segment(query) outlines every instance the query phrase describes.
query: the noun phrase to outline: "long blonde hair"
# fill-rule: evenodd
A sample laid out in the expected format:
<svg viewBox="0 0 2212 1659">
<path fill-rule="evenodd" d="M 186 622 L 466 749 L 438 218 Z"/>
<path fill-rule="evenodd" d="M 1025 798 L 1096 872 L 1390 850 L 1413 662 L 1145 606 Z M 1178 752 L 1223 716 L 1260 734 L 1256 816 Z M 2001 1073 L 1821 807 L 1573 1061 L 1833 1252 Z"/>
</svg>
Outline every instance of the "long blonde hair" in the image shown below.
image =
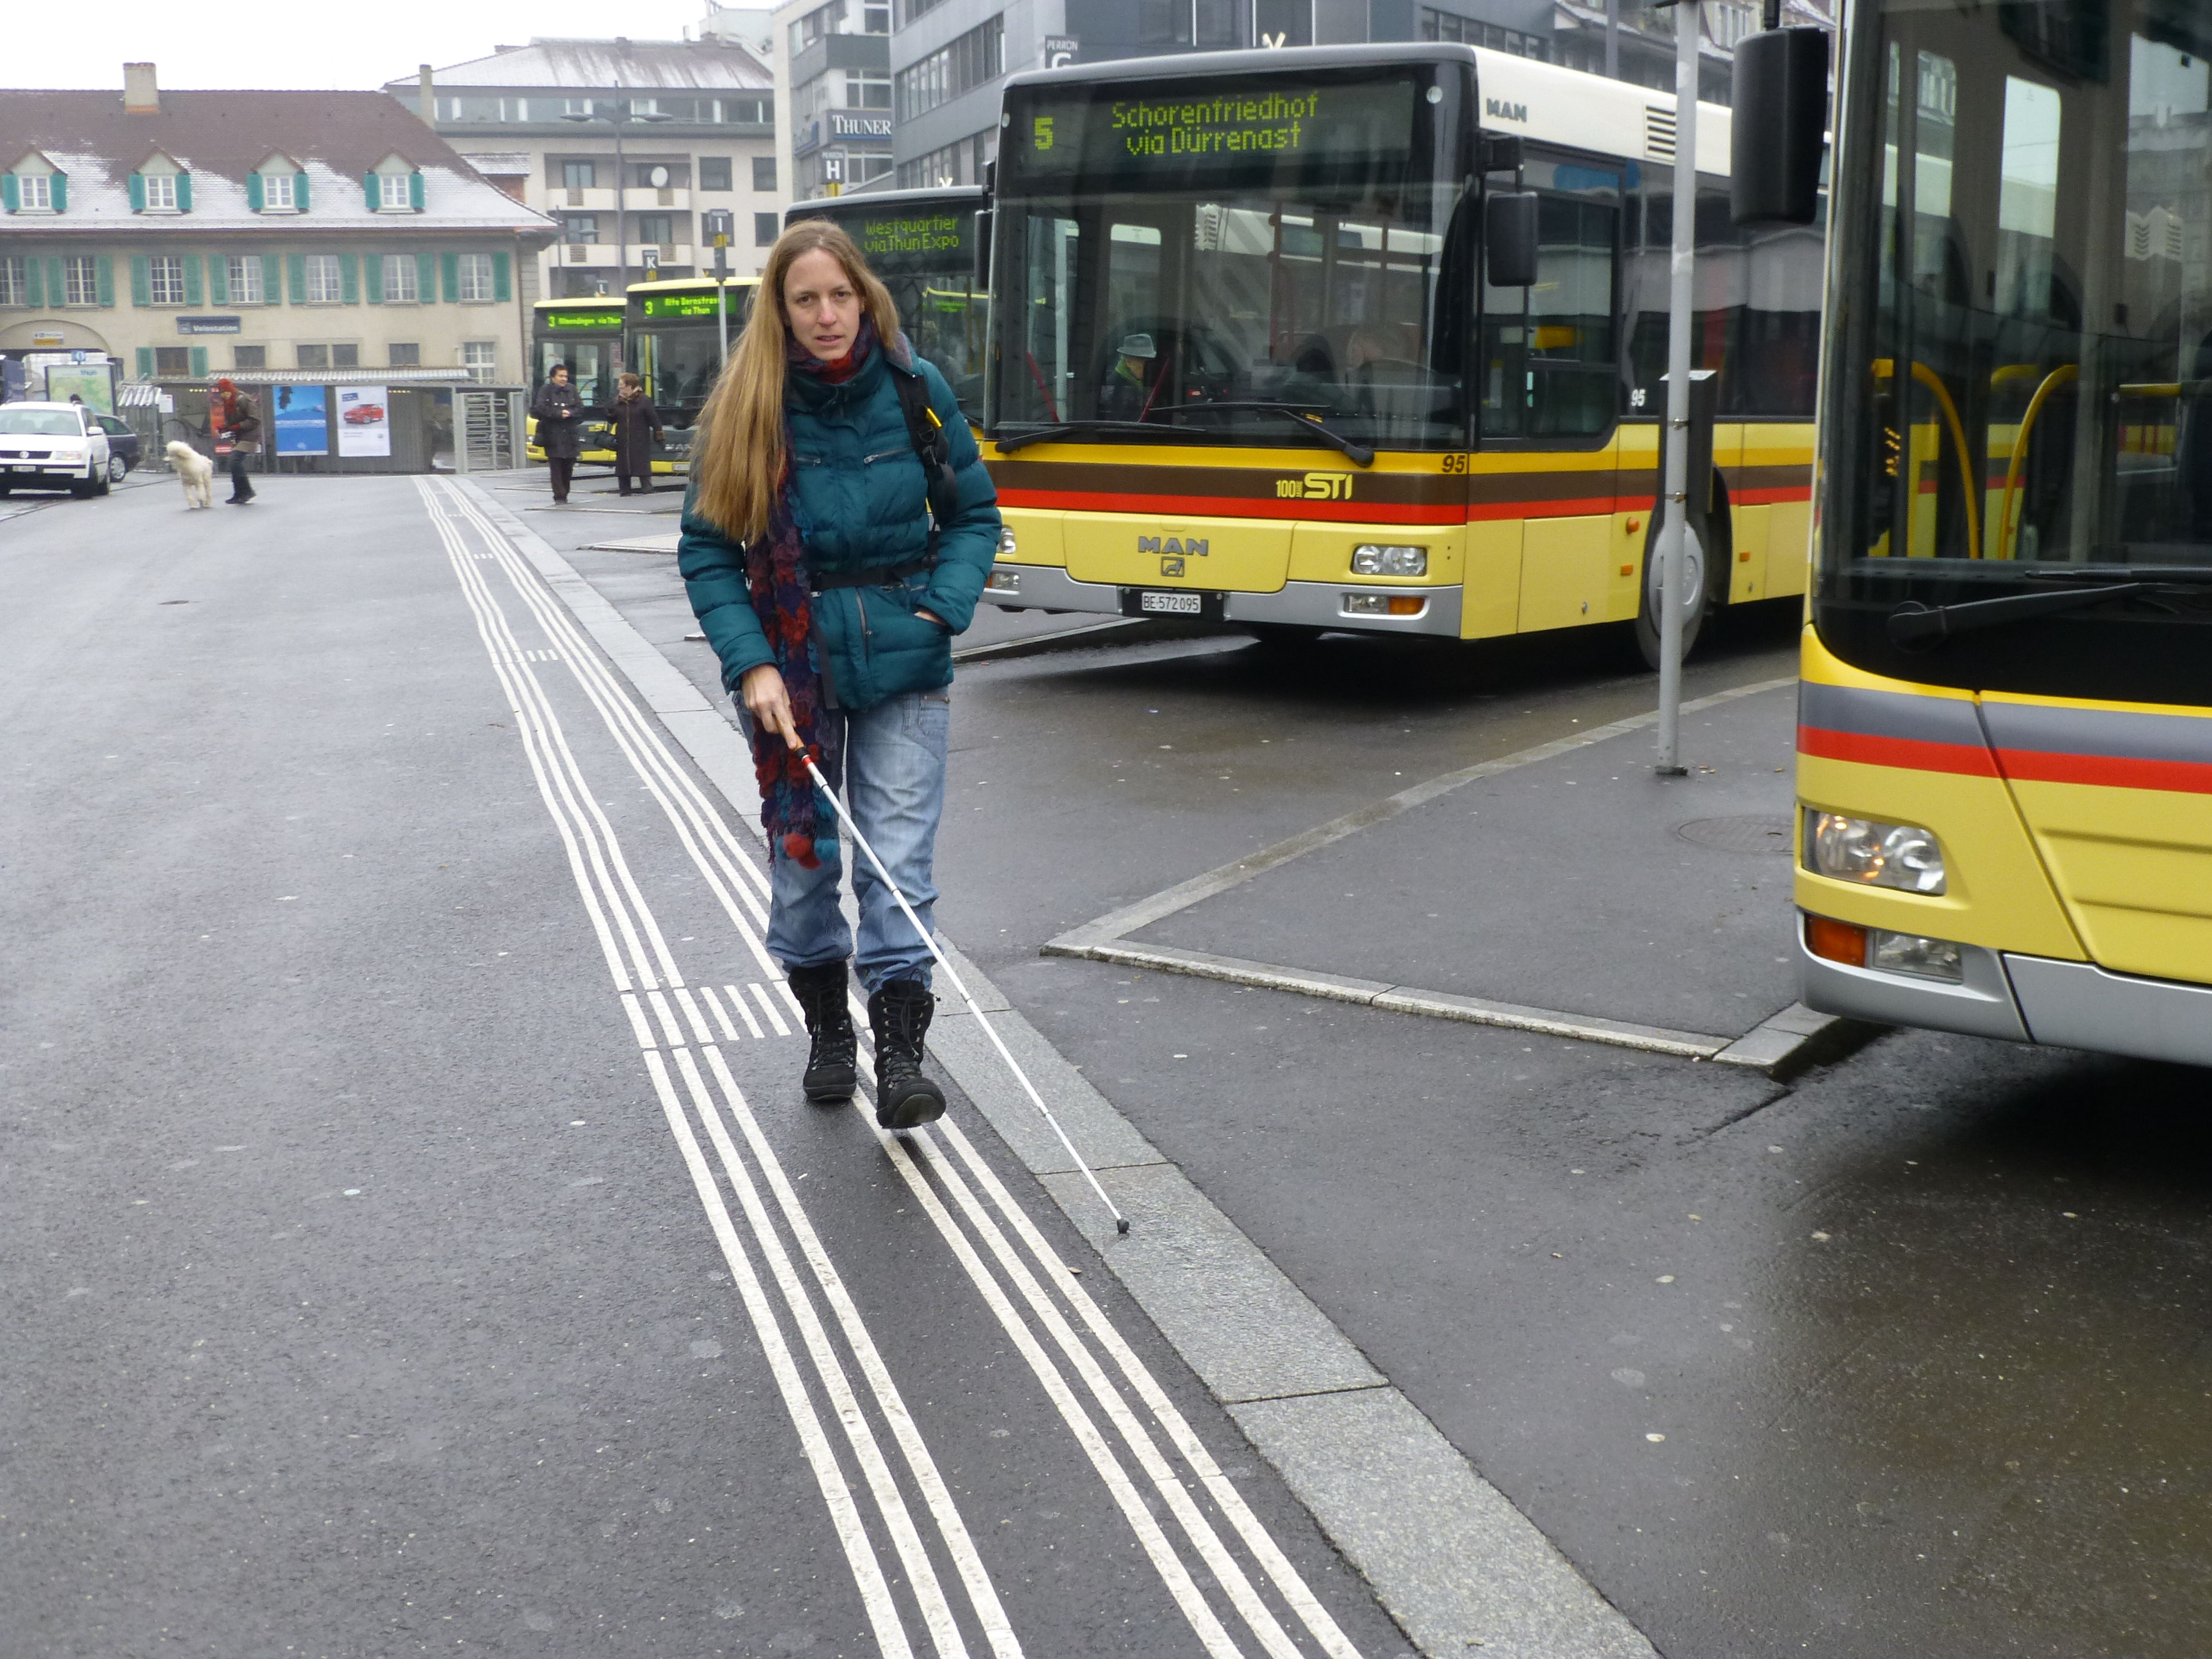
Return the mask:
<svg viewBox="0 0 2212 1659">
<path fill-rule="evenodd" d="M 888 349 L 900 334 L 895 302 L 846 232 L 827 220 L 804 219 L 787 228 L 770 251 L 745 329 L 702 408 L 692 453 L 692 471 L 697 491 L 694 507 L 702 516 L 738 540 L 751 540 L 763 534 L 785 465 L 784 410 L 789 335 L 783 295 L 786 279 L 793 262 L 811 252 L 825 252 L 836 260 L 861 298 L 863 315 L 874 322 L 879 349 Z"/>
</svg>

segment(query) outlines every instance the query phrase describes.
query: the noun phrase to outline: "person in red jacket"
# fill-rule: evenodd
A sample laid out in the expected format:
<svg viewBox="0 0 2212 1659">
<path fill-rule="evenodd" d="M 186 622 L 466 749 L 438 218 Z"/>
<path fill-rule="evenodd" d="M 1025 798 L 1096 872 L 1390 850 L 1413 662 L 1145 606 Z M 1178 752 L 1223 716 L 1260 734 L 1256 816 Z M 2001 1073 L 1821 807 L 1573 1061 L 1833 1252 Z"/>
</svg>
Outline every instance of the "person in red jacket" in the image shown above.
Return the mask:
<svg viewBox="0 0 2212 1659">
<path fill-rule="evenodd" d="M 211 407 L 215 433 L 230 445 L 229 471 L 234 490 L 227 504 L 247 504 L 256 495 L 246 472 L 246 456 L 258 453 L 262 423 L 254 398 L 239 391 L 232 380 L 225 377 L 216 382 L 217 395 Z"/>
</svg>

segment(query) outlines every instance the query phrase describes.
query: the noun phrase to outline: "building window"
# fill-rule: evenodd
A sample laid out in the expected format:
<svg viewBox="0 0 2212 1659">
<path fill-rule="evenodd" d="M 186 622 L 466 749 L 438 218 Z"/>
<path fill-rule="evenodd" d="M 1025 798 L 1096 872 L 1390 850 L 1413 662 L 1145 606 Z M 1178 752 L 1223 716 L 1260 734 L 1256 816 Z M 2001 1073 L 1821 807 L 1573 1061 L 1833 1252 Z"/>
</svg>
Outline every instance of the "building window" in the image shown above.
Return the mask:
<svg viewBox="0 0 2212 1659">
<path fill-rule="evenodd" d="M 157 347 L 155 350 L 156 376 L 163 378 L 183 378 L 190 374 L 190 354 L 188 347 Z"/>
<path fill-rule="evenodd" d="M 458 300 L 464 301 L 489 301 L 494 297 L 494 260 L 489 253 L 464 253 L 458 257 Z"/>
<path fill-rule="evenodd" d="M 587 161 L 570 161 L 562 163 L 562 178 L 564 187 L 573 191 L 595 188 L 596 171 L 594 163 Z"/>
<path fill-rule="evenodd" d="M 573 245 L 596 244 L 599 240 L 598 217 L 592 215 L 571 215 L 563 219 L 564 241 Z"/>
<path fill-rule="evenodd" d="M 909 121 L 963 94 L 997 79 L 1004 71 L 1004 16 L 994 16 L 899 73 L 897 79 L 897 119 Z"/>
<path fill-rule="evenodd" d="M 862 33 L 873 35 L 886 35 L 891 32 L 891 6 L 889 0 L 864 0 L 862 10 L 863 21 Z"/>
<path fill-rule="evenodd" d="M 185 302 L 185 279 L 183 260 L 179 256 L 155 256 L 147 259 L 150 304 L 156 306 L 182 306 Z M 68 289 L 70 304 L 91 304 L 96 302 L 96 274 L 92 259 L 80 256 L 69 261 Z M 79 299 L 79 267 L 86 268 L 95 290 Z"/>
<path fill-rule="evenodd" d="M 343 344 L 332 344 L 330 348 L 330 367 L 334 369 L 357 368 L 360 365 L 358 344 L 347 343 Z"/>
<path fill-rule="evenodd" d="M 330 367 L 330 348 L 323 344 L 300 344 L 295 349 L 297 367 L 302 369 L 325 370 Z"/>
<path fill-rule="evenodd" d="M 304 258 L 307 302 L 311 303 L 338 303 L 342 298 L 342 279 L 339 257 L 333 254 L 310 254 Z"/>
<path fill-rule="evenodd" d="M 851 109 L 867 109 L 889 110 L 891 106 L 891 82 L 888 72 L 850 70 L 846 73 L 846 107 Z"/>
<path fill-rule="evenodd" d="M 25 261 L 23 256 L 0 256 L 0 306 L 21 307 L 27 303 Z"/>
<path fill-rule="evenodd" d="M 1541 37 L 1425 7 L 1419 13 L 1419 31 L 1421 40 L 1477 46 L 1540 61 L 1549 61 L 1552 54 L 1551 44 Z"/>
<path fill-rule="evenodd" d="M 902 10 L 902 24 L 910 24 L 935 9 L 943 0 L 906 0 Z"/>
<path fill-rule="evenodd" d="M 52 210 L 51 174 L 31 173 L 19 176 L 20 201 L 22 210 Z"/>
<path fill-rule="evenodd" d="M 756 192 L 773 193 L 778 189 L 776 158 L 772 155 L 757 155 L 751 158 L 752 187 Z"/>
<path fill-rule="evenodd" d="M 779 234 L 779 216 L 774 212 L 757 213 L 753 216 L 756 247 L 769 247 L 774 245 Z"/>
<path fill-rule="evenodd" d="M 388 348 L 388 364 L 393 368 L 418 368 L 421 363 L 420 348 L 418 343 L 391 343 Z"/>
<path fill-rule="evenodd" d="M 674 240 L 672 216 L 665 214 L 641 214 L 636 220 L 638 241 L 642 244 L 672 245 Z"/>
<path fill-rule="evenodd" d="M 388 173 L 379 176 L 379 211 L 410 210 L 412 207 L 411 175 L 404 173 Z"/>
<path fill-rule="evenodd" d="M 150 173 L 143 176 L 145 206 L 149 211 L 175 211 L 178 207 L 177 181 L 173 175 Z"/>
<path fill-rule="evenodd" d="M 296 204 L 295 189 L 296 174 L 289 173 L 262 174 L 263 204 L 264 211 L 287 211 L 295 210 Z"/>
<path fill-rule="evenodd" d="M 731 159 L 726 157 L 701 157 L 699 161 L 699 187 L 702 191 L 726 191 L 732 188 Z"/>
<path fill-rule="evenodd" d="M 240 345 L 234 348 L 234 368 L 238 370 L 264 370 L 266 367 L 266 347 L 262 345 Z"/>
<path fill-rule="evenodd" d="M 474 381 L 489 384 L 496 380 L 497 349 L 495 341 L 472 341 L 465 343 L 462 348 L 462 362 Z"/>
<path fill-rule="evenodd" d="M 836 32 L 845 14 L 847 0 L 829 0 L 827 3 L 816 8 L 790 25 L 790 50 L 794 57 L 827 35 Z"/>
<path fill-rule="evenodd" d="M 229 304 L 259 305 L 265 302 L 263 264 L 260 256 L 231 256 L 225 258 L 225 282 Z"/>
<path fill-rule="evenodd" d="M 381 257 L 382 292 L 386 303 L 417 303 L 420 298 L 416 257 L 412 254 L 387 254 Z"/>
</svg>

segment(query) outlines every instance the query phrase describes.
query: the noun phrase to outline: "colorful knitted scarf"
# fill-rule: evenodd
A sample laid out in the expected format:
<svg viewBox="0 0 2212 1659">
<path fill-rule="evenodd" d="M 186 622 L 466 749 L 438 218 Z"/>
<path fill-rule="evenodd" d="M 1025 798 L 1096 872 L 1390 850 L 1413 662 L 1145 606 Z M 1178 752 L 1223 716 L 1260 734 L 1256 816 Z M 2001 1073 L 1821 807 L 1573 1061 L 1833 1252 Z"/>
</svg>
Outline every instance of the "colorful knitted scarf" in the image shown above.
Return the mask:
<svg viewBox="0 0 2212 1659">
<path fill-rule="evenodd" d="M 811 614 L 811 588 L 805 568 L 804 544 L 792 512 L 793 448 L 787 417 L 784 434 L 784 461 L 764 533 L 746 546 L 746 566 L 750 599 L 784 683 L 805 755 L 824 764 L 822 744 L 823 680 Z M 805 757 L 766 726 L 754 721 L 751 739 L 757 780 L 763 793 L 763 826 L 785 854 L 806 869 L 818 868 L 817 842 L 835 847 L 834 817 L 809 777 Z M 786 340 L 788 371 L 838 385 L 862 368 L 878 341 L 872 319 L 865 318 L 853 345 L 844 358 L 831 362 L 817 359 L 795 339 Z M 902 363 L 910 361 L 902 336 L 891 347 L 893 357 Z"/>
</svg>

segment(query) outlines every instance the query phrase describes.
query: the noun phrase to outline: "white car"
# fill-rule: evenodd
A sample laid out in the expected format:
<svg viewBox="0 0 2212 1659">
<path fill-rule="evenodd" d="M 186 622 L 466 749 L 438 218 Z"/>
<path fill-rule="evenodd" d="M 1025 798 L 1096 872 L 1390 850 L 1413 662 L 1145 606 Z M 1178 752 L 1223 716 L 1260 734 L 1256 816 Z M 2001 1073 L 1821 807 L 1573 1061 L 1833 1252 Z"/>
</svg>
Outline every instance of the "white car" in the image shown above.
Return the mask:
<svg viewBox="0 0 2212 1659">
<path fill-rule="evenodd" d="M 106 494 L 110 487 L 110 439 L 90 410 L 70 403 L 17 401 L 0 404 L 0 496 L 19 488 L 67 489 L 80 499 Z"/>
</svg>

